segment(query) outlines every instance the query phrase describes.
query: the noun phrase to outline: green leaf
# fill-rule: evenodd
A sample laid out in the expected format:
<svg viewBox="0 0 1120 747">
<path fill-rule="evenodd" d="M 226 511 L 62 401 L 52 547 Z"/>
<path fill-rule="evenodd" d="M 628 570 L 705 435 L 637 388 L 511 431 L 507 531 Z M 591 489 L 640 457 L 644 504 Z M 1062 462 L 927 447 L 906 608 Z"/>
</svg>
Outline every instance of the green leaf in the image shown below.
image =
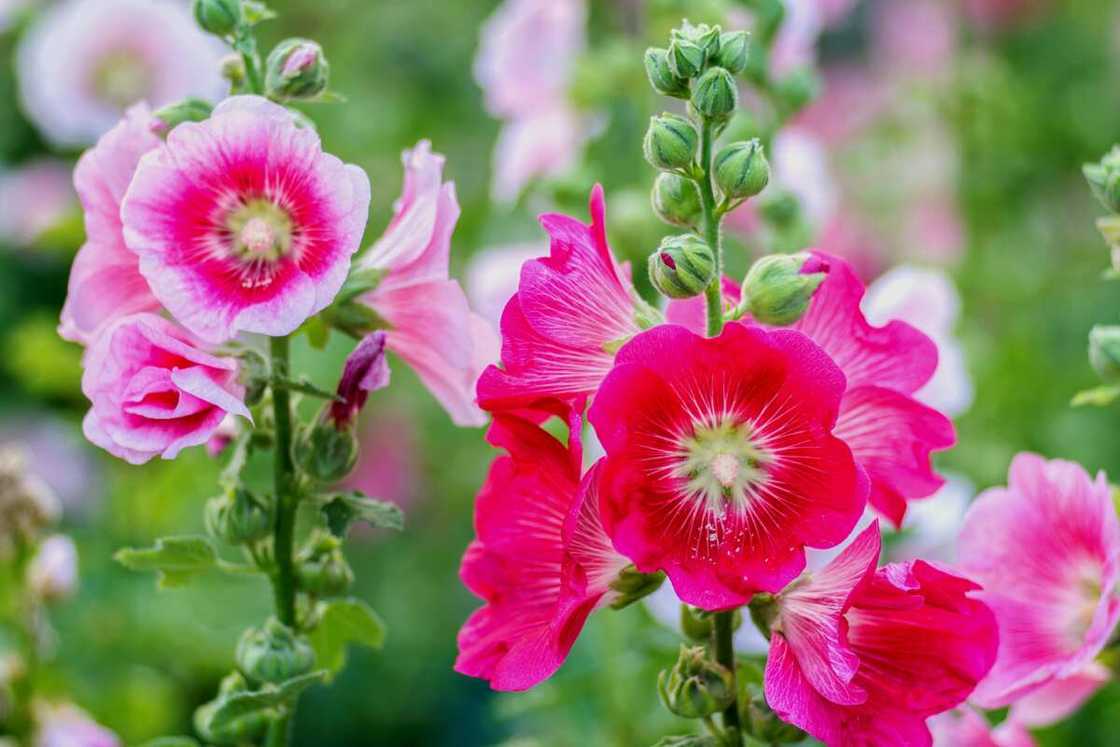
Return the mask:
<svg viewBox="0 0 1120 747">
<path fill-rule="evenodd" d="M 326 348 L 329 338 L 331 328 L 321 316 L 317 315 L 309 318 L 302 326 L 302 331 L 305 333 L 312 348 L 320 351 Z"/>
<path fill-rule="evenodd" d="M 355 521 L 364 521 L 375 527 L 402 530 L 404 526 L 404 514 L 396 504 L 371 498 L 358 491 L 349 491 L 326 494 L 318 499 L 322 502 L 322 510 L 332 533 L 339 537 L 344 537 L 351 523 Z"/>
<path fill-rule="evenodd" d="M 240 691 L 221 696 L 213 704 L 213 709 L 207 716 L 207 725 L 211 731 L 218 732 L 233 726 L 240 720 L 257 712 L 285 707 L 308 687 L 325 681 L 327 675 L 325 671 L 319 670 L 299 676 L 278 684 L 267 684 L 257 691 Z"/>
<path fill-rule="evenodd" d="M 374 649 L 380 649 L 384 643 L 386 628 L 380 617 L 363 601 L 353 598 L 346 598 L 319 603 L 319 623 L 307 636 L 316 653 L 317 662 L 328 669 L 331 678 L 345 666 L 347 647 L 351 644 L 364 646 Z"/>
<path fill-rule="evenodd" d="M 157 738 L 144 743 L 141 747 L 200 747 L 199 742 L 192 738 L 183 736 L 170 736 Z"/>
<path fill-rule="evenodd" d="M 682 735 L 665 737 L 656 743 L 653 747 L 718 747 L 719 743 L 714 736 L 700 735 Z"/>
<path fill-rule="evenodd" d="M 1101 407 L 1111 405 L 1120 395 L 1120 386 L 1110 385 L 1103 385 L 1078 392 L 1073 398 L 1071 404 L 1074 406 L 1094 406 Z"/>
<path fill-rule="evenodd" d="M 256 0 L 245 0 L 242 4 L 242 11 L 244 22 L 251 26 L 255 25 L 264 21 L 275 19 L 278 15 L 263 2 Z"/>
<path fill-rule="evenodd" d="M 123 548 L 114 555 L 115 560 L 131 570 L 142 571 L 156 571 L 158 575 L 158 584 L 160 588 L 170 588 L 184 585 L 194 577 L 213 568 L 217 561 L 217 555 L 209 540 L 201 536 L 178 536 L 157 539 L 153 547 L 140 549 L 134 548 Z"/>
</svg>

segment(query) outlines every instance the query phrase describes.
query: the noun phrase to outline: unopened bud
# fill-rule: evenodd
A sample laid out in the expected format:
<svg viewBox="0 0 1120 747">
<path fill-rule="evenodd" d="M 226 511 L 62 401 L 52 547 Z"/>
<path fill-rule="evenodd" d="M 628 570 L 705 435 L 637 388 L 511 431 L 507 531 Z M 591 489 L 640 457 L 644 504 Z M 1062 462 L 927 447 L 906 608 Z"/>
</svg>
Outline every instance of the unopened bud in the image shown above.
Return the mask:
<svg viewBox="0 0 1120 747">
<path fill-rule="evenodd" d="M 680 621 L 682 632 L 688 639 L 699 642 L 709 641 L 713 627 L 712 616 L 705 611 L 682 603 L 680 607 Z"/>
<path fill-rule="evenodd" d="M 661 671 L 658 678 L 658 691 L 664 706 L 674 714 L 687 718 L 703 718 L 723 710 L 734 702 L 736 696 L 732 674 L 725 667 L 709 659 L 703 646 L 689 647 L 682 645 L 677 662 L 671 669 Z"/>
<path fill-rule="evenodd" d="M 804 315 L 816 290 L 826 277 L 827 265 L 821 260 L 806 252 L 794 254 L 776 254 L 762 257 L 751 266 L 743 283 L 743 301 L 752 317 L 763 324 L 782 326 L 793 324 Z"/>
<path fill-rule="evenodd" d="M 243 488 L 238 488 L 230 495 L 224 495 L 213 498 L 207 502 L 204 514 L 207 530 L 213 536 L 230 544 L 247 544 L 270 534 L 273 526 L 272 507 L 270 501 L 262 499 Z"/>
<path fill-rule="evenodd" d="M 241 0 L 194 0 L 193 9 L 195 20 L 202 29 L 212 34 L 223 37 L 228 36 L 234 32 L 242 20 Z"/>
<path fill-rule="evenodd" d="M 359 447 L 353 428 L 337 429 L 329 419 L 320 416 L 314 425 L 304 431 L 304 435 L 295 444 L 295 458 L 305 472 L 319 482 L 328 484 L 340 481 L 352 471 L 357 462 Z"/>
<path fill-rule="evenodd" d="M 656 591 L 663 583 L 666 577 L 664 572 L 645 573 L 638 571 L 634 565 L 629 565 L 621 571 L 609 585 L 614 595 L 610 605 L 612 609 L 622 609 Z"/>
<path fill-rule="evenodd" d="M 259 404 L 270 384 L 270 368 L 267 359 L 258 351 L 252 348 L 245 348 L 239 355 L 239 380 L 245 387 L 244 403 L 250 407 Z"/>
<path fill-rule="evenodd" d="M 724 196 L 730 199 L 745 199 L 759 194 L 769 182 L 770 169 L 763 147 L 758 139 L 730 143 L 718 152 L 713 162 L 717 183 Z"/>
<path fill-rule="evenodd" d="M 270 618 L 262 628 L 250 628 L 244 633 L 237 646 L 235 656 L 238 668 L 250 681 L 265 683 L 280 683 L 310 671 L 315 664 L 315 655 L 307 641 L 274 618 Z"/>
<path fill-rule="evenodd" d="M 1099 162 L 1083 165 L 1083 173 L 1093 193 L 1104 207 L 1111 212 L 1120 214 L 1120 146 L 1114 146 Z"/>
<path fill-rule="evenodd" d="M 201 737 L 209 742 L 221 745 L 237 745 L 256 741 L 263 736 L 272 720 L 272 714 L 266 710 L 253 710 L 242 716 L 226 719 L 220 723 L 216 723 L 213 716 L 226 697 L 249 690 L 248 684 L 242 674 L 235 671 L 223 678 L 219 687 L 219 697 L 197 709 L 194 718 L 196 729 Z"/>
<path fill-rule="evenodd" d="M 246 70 L 243 58 L 238 54 L 235 53 L 224 56 L 220 63 L 220 70 L 222 77 L 229 82 L 232 90 L 237 91 L 244 85 L 246 78 Z"/>
<path fill-rule="evenodd" d="M 171 105 L 165 106 L 153 113 L 150 128 L 153 133 L 163 137 L 178 125 L 184 122 L 196 122 L 203 121 L 210 116 L 212 108 L 209 103 L 201 99 L 191 97 Z"/>
<path fill-rule="evenodd" d="M 670 43 L 667 52 L 667 60 L 673 74 L 682 79 L 688 79 L 696 77 L 703 68 L 706 56 L 704 48 L 694 41 L 683 38 L 674 38 Z"/>
<path fill-rule="evenodd" d="M 667 49 L 651 48 L 646 51 L 644 59 L 646 72 L 651 86 L 659 93 L 677 98 L 687 99 L 689 95 L 689 87 L 688 80 L 677 75 L 669 62 Z"/>
<path fill-rule="evenodd" d="M 650 256 L 648 266 L 651 283 L 662 294 L 673 299 L 689 298 L 701 294 L 715 278 L 716 270 L 714 254 L 709 246 L 699 236 L 688 234 L 665 238 L 657 251 Z"/>
<path fill-rule="evenodd" d="M 720 35 L 718 52 L 713 60 L 715 64 L 726 69 L 733 75 L 741 72 L 746 68 L 748 56 L 749 36 L 746 31 L 730 31 Z"/>
<path fill-rule="evenodd" d="M 661 172 L 655 181 L 651 195 L 652 206 L 657 214 L 663 221 L 677 226 L 692 227 L 699 221 L 702 211 L 699 191 L 695 183 L 690 179 L 673 173 Z"/>
<path fill-rule="evenodd" d="M 354 579 L 354 575 L 342 552 L 342 541 L 328 532 L 315 531 L 296 559 L 296 572 L 300 588 L 319 597 L 337 596 L 348 590 Z"/>
<path fill-rule="evenodd" d="M 687 169 L 692 163 L 699 139 L 696 129 L 688 119 L 674 114 L 664 113 L 658 116 L 652 117 L 644 139 L 643 148 L 647 161 L 656 168 L 665 170 Z"/>
<path fill-rule="evenodd" d="M 43 541 L 27 569 L 27 585 L 34 595 L 44 601 L 56 601 L 71 595 L 76 586 L 78 569 L 78 557 L 74 542 L 66 535 L 54 535 Z"/>
<path fill-rule="evenodd" d="M 763 694 L 759 692 L 751 698 L 741 712 L 744 717 L 742 721 L 747 733 L 762 743 L 771 745 L 802 742 L 807 735 L 797 727 L 780 719 L 768 705 Z"/>
<path fill-rule="evenodd" d="M 683 39 L 697 44 L 704 52 L 706 60 L 712 60 L 718 52 L 721 33 L 721 28 L 717 25 L 713 26 L 703 23 L 695 25 L 685 19 L 680 27 L 671 31 L 671 39 Z"/>
<path fill-rule="evenodd" d="M 1107 383 L 1115 383 L 1120 382 L 1120 326 L 1112 325 L 1096 325 L 1091 330 L 1089 336 L 1089 356 L 1091 365 L 1101 379 Z"/>
<path fill-rule="evenodd" d="M 319 44 L 310 40 L 298 38 L 290 38 L 279 43 L 268 56 L 266 63 L 266 74 L 265 83 L 266 91 L 270 97 L 280 99 L 307 99 L 316 97 L 327 89 L 329 78 L 329 65 Z"/>
<path fill-rule="evenodd" d="M 738 105 L 738 93 L 733 76 L 725 69 L 721 67 L 711 67 L 693 84 L 691 99 L 692 106 L 701 114 L 708 118 L 720 120 L 729 117 Z"/>
</svg>

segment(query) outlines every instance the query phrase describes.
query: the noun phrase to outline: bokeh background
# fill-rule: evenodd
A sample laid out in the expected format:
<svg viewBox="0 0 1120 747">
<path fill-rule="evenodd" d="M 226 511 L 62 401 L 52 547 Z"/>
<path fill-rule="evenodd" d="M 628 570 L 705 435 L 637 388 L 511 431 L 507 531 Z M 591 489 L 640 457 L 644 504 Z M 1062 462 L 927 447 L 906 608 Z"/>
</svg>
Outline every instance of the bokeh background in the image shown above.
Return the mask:
<svg viewBox="0 0 1120 747">
<path fill-rule="evenodd" d="M 967 493 L 1003 482 L 1011 455 L 1028 449 L 1120 475 L 1120 417 L 1115 410 L 1070 408 L 1072 394 L 1095 383 L 1084 353 L 1088 327 L 1120 315 L 1118 287 L 1101 279 L 1107 253 L 1092 223 L 1099 212 L 1080 175 L 1080 163 L 1098 158 L 1120 135 L 1120 5 L 1109 0 L 862 0 L 792 31 L 782 74 L 793 92 L 819 90 L 818 99 L 793 120 L 791 134 L 774 138 L 762 116 L 735 123 L 739 132 L 761 134 L 770 144 L 776 184 L 728 232 L 735 267 L 759 251 L 819 244 L 854 260 L 869 281 L 898 263 L 944 271 L 959 291 L 959 313 L 948 332 L 964 359 L 958 446 L 937 459 Z M 64 528 L 79 542 L 81 589 L 54 614 L 59 641 L 48 679 L 131 745 L 167 733 L 187 733 L 192 709 L 211 697 L 241 630 L 269 614 L 269 592 L 260 581 L 209 577 L 185 589 L 157 592 L 150 576 L 130 573 L 110 560 L 114 549 L 201 527 L 201 507 L 214 488 L 219 465 L 197 448 L 177 460 L 130 467 L 89 446 L 81 437 L 80 350 L 55 336 L 70 261 L 82 239 L 81 219 L 64 177 L 81 149 L 51 145 L 21 108 L 18 44 L 51 3 L 28 2 L 4 20 L 0 46 L 0 442 L 22 444 L 65 502 Z M 375 395 L 363 415 L 364 456 L 357 480 L 373 495 L 400 502 L 409 517 L 404 534 L 369 531 L 350 546 L 357 594 L 370 601 L 391 627 L 383 652 L 356 651 L 334 685 L 309 691 L 299 711 L 295 743 L 316 747 L 376 745 L 646 745 L 683 728 L 656 703 L 655 672 L 673 661 L 678 638 L 642 605 L 593 618 L 561 673 L 530 693 L 502 696 L 452 672 L 457 628 L 477 603 L 457 580 L 459 557 L 471 537 L 472 499 L 492 455 L 479 430 L 456 429 L 405 366 L 393 365 L 394 386 Z M 681 19 L 750 25 L 750 4 L 726 0 L 593 0 L 588 7 L 585 47 L 569 75 L 569 104 L 590 124 L 573 159 L 511 199 L 494 200 L 494 146 L 503 122 L 489 115 L 472 71 L 483 25 L 498 5 L 494 0 L 272 0 L 280 18 L 259 28 L 264 47 L 295 34 L 320 40 L 332 64 L 332 85 L 348 102 L 309 108 L 329 150 L 369 171 L 374 199 L 367 240 L 376 238 L 387 222 L 401 182 L 400 151 L 427 137 L 444 154 L 464 212 L 453 239 L 453 275 L 473 277 L 478 295 L 497 266 L 516 260 L 488 250 L 544 242 L 534 216 L 553 208 L 585 217 L 587 191 L 596 180 L 606 187 L 609 232 L 615 251 L 640 267 L 665 229 L 647 207 L 653 173 L 640 154 L 646 118 L 664 107 L 645 84 L 640 53 Z M 1042 745 L 1115 745 L 1120 727 L 1120 685 L 1110 684 L 1075 717 L 1036 734 Z M 349 344 L 335 336 L 327 356 L 311 356 L 301 341 L 296 365 L 330 388 Z"/>
</svg>

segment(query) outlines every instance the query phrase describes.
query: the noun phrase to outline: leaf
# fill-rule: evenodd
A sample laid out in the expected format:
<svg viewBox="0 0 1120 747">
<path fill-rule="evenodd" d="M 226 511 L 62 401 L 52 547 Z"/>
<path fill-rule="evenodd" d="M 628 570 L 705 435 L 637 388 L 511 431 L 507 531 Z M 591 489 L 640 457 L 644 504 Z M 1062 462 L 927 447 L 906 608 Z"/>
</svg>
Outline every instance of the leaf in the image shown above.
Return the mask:
<svg viewBox="0 0 1120 747">
<path fill-rule="evenodd" d="M 653 747 L 718 747 L 719 743 L 714 736 L 702 735 L 682 735 L 665 737 L 656 743 Z"/>
<path fill-rule="evenodd" d="M 345 666 L 347 649 L 350 644 L 365 646 L 374 649 L 380 649 L 384 643 L 386 628 L 380 617 L 363 601 L 353 598 L 346 598 L 320 603 L 319 622 L 312 632 L 308 634 L 308 638 L 316 653 L 317 662 L 329 671 L 328 680 Z"/>
<path fill-rule="evenodd" d="M 404 526 L 404 514 L 398 506 L 390 502 L 373 499 L 358 491 L 330 493 L 320 497 L 323 512 L 332 533 L 339 537 L 344 537 L 351 523 L 355 521 L 364 521 L 375 527 L 402 530 Z"/>
<path fill-rule="evenodd" d="M 321 316 L 317 315 L 308 319 L 302 326 L 302 331 L 305 333 L 312 348 L 320 351 L 326 348 L 329 338 L 331 328 Z"/>
<path fill-rule="evenodd" d="M 327 673 L 321 669 L 288 680 L 278 684 L 267 684 L 257 691 L 240 691 L 221 696 L 213 704 L 213 710 L 207 715 L 206 724 L 211 731 L 219 732 L 234 725 L 239 720 L 258 712 L 286 706 L 308 687 L 326 680 Z"/>
<path fill-rule="evenodd" d="M 160 588 L 170 588 L 184 585 L 194 577 L 213 568 L 217 561 L 217 554 L 207 538 L 200 536 L 178 536 L 157 539 L 153 547 L 141 549 L 133 548 L 123 548 L 114 555 L 115 560 L 131 570 L 140 571 L 156 571 L 158 575 L 158 584 Z"/>
<path fill-rule="evenodd" d="M 170 736 L 157 738 L 144 743 L 141 747 L 199 747 L 199 742 L 192 738 L 183 736 Z"/>
<path fill-rule="evenodd" d="M 1102 407 L 1112 404 L 1120 394 L 1120 386 L 1110 385 L 1103 385 L 1078 392 L 1073 398 L 1071 404 L 1074 406 L 1093 406 Z"/>
<path fill-rule="evenodd" d="M 264 21 L 275 19 L 278 15 L 263 2 L 256 0 L 244 0 L 242 3 L 242 11 L 244 22 L 251 26 L 255 25 Z"/>
</svg>

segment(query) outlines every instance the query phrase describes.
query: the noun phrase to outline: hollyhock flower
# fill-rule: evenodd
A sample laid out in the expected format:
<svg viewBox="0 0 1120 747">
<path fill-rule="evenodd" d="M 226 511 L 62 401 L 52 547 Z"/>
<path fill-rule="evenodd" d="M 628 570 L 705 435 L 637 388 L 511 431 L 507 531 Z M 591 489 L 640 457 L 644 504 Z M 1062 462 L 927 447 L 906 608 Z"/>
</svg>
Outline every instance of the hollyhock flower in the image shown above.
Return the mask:
<svg viewBox="0 0 1120 747">
<path fill-rule="evenodd" d="M 390 370 L 384 356 L 386 347 L 386 332 L 376 331 L 362 339 L 347 358 L 337 389 L 337 398 L 329 404 L 329 418 L 339 430 L 350 426 L 364 406 L 370 392 L 375 391 L 388 385 L 390 377 Z"/>
<path fill-rule="evenodd" d="M 946 72 L 953 61 L 956 49 L 957 18 L 950 4 L 940 0 L 910 0 L 904 3 L 889 3 L 881 7 L 874 17 L 874 43 L 877 63 L 894 74 L 901 71 L 928 77 Z"/>
<path fill-rule="evenodd" d="M 78 559 L 76 546 L 70 537 L 63 535 L 53 535 L 43 541 L 28 566 L 26 571 L 27 585 L 39 599 L 54 601 L 70 595 L 76 587 Z"/>
<path fill-rule="evenodd" d="M 309 317 L 329 305 L 344 282 L 367 221 L 370 196 L 369 180 L 361 169 L 323 152 L 315 130 L 297 125 L 290 111 L 259 96 L 235 96 L 220 103 L 207 121 L 182 123 L 170 132 L 165 143 L 142 158 L 120 209 L 127 246 L 140 257 L 140 272 L 148 281 L 154 295 L 187 330 L 210 342 L 223 342 L 243 331 L 277 336 L 291 333 Z"/>
<path fill-rule="evenodd" d="M 1100 662 L 1092 661 L 1081 670 L 1067 677 L 1056 678 L 1039 688 L 1016 700 L 1009 712 L 1010 718 L 1027 727 L 1044 727 L 1062 720 L 1077 710 L 1094 694 L 1112 679 L 1112 672 Z"/>
<path fill-rule="evenodd" d="M 815 226 L 822 226 L 836 212 L 839 199 L 838 188 L 832 175 L 827 152 L 823 143 L 806 130 L 795 128 L 784 128 L 774 139 L 770 153 L 774 184 L 793 193 L 798 199 L 807 219 Z"/>
<path fill-rule="evenodd" d="M 360 446 L 357 463 L 353 472 L 344 480 L 343 485 L 394 503 L 405 509 L 426 494 L 424 473 L 421 468 L 421 447 L 418 441 L 417 424 L 405 412 L 389 411 L 379 407 L 376 416 L 359 425 L 358 435 Z"/>
<path fill-rule="evenodd" d="M 781 717 L 829 745 L 855 747 L 891 744 L 930 745 L 931 737 L 924 720 L 961 704 L 994 663 L 998 641 L 995 619 L 988 607 L 970 596 L 979 586 L 923 561 L 889 565 L 875 570 L 880 550 L 879 528 L 873 523 L 824 569 L 800 579 L 776 596 L 770 652 L 763 681 L 767 703 Z"/>
<path fill-rule="evenodd" d="M 67 164 L 58 160 L 42 158 L 9 170 L 0 171 L 0 242 L 23 247 L 31 246 L 47 231 L 56 226 L 75 208 L 77 203 L 71 181 L 71 170 Z"/>
<path fill-rule="evenodd" d="M 1120 599 L 1116 594 L 1120 546 L 1120 527 L 1109 484 L 1102 472 L 1093 481 L 1080 465 L 1060 460 L 1048 461 L 1034 454 L 1017 454 L 1010 467 L 1008 487 L 985 490 L 970 507 L 959 540 L 960 568 L 985 587 L 981 597 L 993 610 L 1000 624 L 1001 646 L 994 669 L 977 690 L 973 701 L 986 708 L 1002 707 L 1055 680 L 1081 673 L 1106 644 L 1120 617 Z"/>
<path fill-rule="evenodd" d="M 190 96 L 213 100 L 223 96 L 228 86 L 220 75 L 219 62 L 224 52 L 223 45 L 197 28 L 185 3 L 168 0 L 67 0 L 46 10 L 24 36 L 17 52 L 21 99 L 28 116 L 50 141 L 61 147 L 80 146 L 95 140 L 118 120 L 125 108 L 143 99 L 157 108 Z"/>
<path fill-rule="evenodd" d="M 605 228 L 605 206 L 602 188 L 597 185 L 592 191 L 590 201 L 591 226 L 559 214 L 545 214 L 540 222 L 551 239 L 550 256 L 523 263 L 518 291 L 506 305 L 501 322 L 502 340 L 501 367 L 491 366 L 483 373 L 478 385 L 479 404 L 487 410 L 528 407 L 547 399 L 572 404 L 584 401 L 597 389 L 611 367 L 617 347 L 640 330 L 635 317 L 635 297 L 627 269 L 617 264 L 607 243 Z"/>
<path fill-rule="evenodd" d="M 217 357 L 204 351 L 195 338 L 172 322 L 154 314 L 142 313 L 120 319 L 102 332 L 87 351 L 81 389 L 93 405 L 83 421 L 84 434 L 92 442 L 130 463 L 140 464 L 157 455 L 172 460 L 185 447 L 207 443 L 227 413 L 250 418 L 250 413 L 242 401 L 243 387 L 237 382 L 238 366 L 234 359 Z"/>
<path fill-rule="evenodd" d="M 566 104 L 562 103 L 509 121 L 502 128 L 494 147 L 492 197 L 499 202 L 510 202 L 516 199 L 528 184 L 535 179 L 564 173 L 575 166 L 581 149 L 592 133 L 593 127 L 585 118 Z"/>
<path fill-rule="evenodd" d="M 983 717 L 967 706 L 961 707 L 933 717 L 928 722 L 933 741 L 933 747 L 1036 747 L 1036 743 L 1024 726 L 1013 718 L 1009 718 L 993 729 L 988 724 Z"/>
<path fill-rule="evenodd" d="M 96 723 L 90 716 L 80 709 L 69 704 L 38 705 L 36 716 L 39 727 L 34 738 L 34 747 L 119 747 L 121 743 L 115 734 Z"/>
<path fill-rule="evenodd" d="M 152 116 L 146 104 L 141 103 L 130 108 L 119 123 L 99 139 L 98 143 L 80 158 L 74 170 L 74 184 L 84 211 L 86 242 L 79 251 L 71 267 L 67 297 L 61 313 L 59 334 L 65 339 L 87 346 L 101 327 L 115 320 L 137 312 L 155 310 L 160 306 L 139 270 L 139 259 L 125 244 L 120 215 L 121 204 L 141 157 L 158 146 L 162 141 L 150 131 Z"/>
<path fill-rule="evenodd" d="M 465 271 L 465 288 L 472 307 L 484 318 L 490 321 L 496 328 L 500 323 L 502 311 L 511 297 L 516 293 L 522 265 L 527 261 L 549 255 L 548 245 L 542 244 L 518 244 L 514 245 L 489 248 L 479 251 L 472 256 Z"/>
<path fill-rule="evenodd" d="M 597 393 L 589 417 L 605 450 L 600 488 L 604 526 L 618 550 L 632 559 L 640 571 L 665 570 L 681 600 L 706 609 L 725 609 L 744 604 L 756 590 L 778 591 L 805 567 L 804 546 L 829 547 L 843 540 L 860 517 L 866 501 L 867 483 L 846 445 L 832 434 L 844 386 L 843 374 L 820 349 L 799 333 L 730 323 L 719 338 L 705 339 L 678 325 L 661 325 L 638 335 L 619 351 L 616 363 Z"/>
<path fill-rule="evenodd" d="M 525 690 L 552 675 L 563 662 L 591 612 L 615 599 L 610 584 L 630 562 L 613 550 L 598 517 L 599 498 L 595 491 L 597 469 L 580 482 L 579 416 L 572 418 L 572 444 L 567 448 L 536 425 L 508 415 L 497 415 L 487 437 L 491 443 L 509 452 L 495 461 L 477 499 L 475 513 L 476 538 L 467 549 L 460 572 L 463 582 L 487 604 L 472 614 L 458 634 L 459 654 L 454 667 L 459 673 L 487 679 L 495 690 Z"/>
<path fill-rule="evenodd" d="M 471 309 L 459 282 L 449 279 L 450 239 L 460 213 L 453 182 L 442 182 L 443 156 L 433 153 L 426 139 L 401 156 L 406 170 L 402 192 L 394 207 L 394 217 L 383 235 L 359 262 L 360 267 L 385 273 L 376 288 L 362 299 L 390 324 L 386 347 L 408 362 L 458 425 L 478 426 L 485 423 L 485 416 L 474 402 L 474 388 L 482 369 L 498 357 L 498 337 L 490 325 Z"/>
</svg>

